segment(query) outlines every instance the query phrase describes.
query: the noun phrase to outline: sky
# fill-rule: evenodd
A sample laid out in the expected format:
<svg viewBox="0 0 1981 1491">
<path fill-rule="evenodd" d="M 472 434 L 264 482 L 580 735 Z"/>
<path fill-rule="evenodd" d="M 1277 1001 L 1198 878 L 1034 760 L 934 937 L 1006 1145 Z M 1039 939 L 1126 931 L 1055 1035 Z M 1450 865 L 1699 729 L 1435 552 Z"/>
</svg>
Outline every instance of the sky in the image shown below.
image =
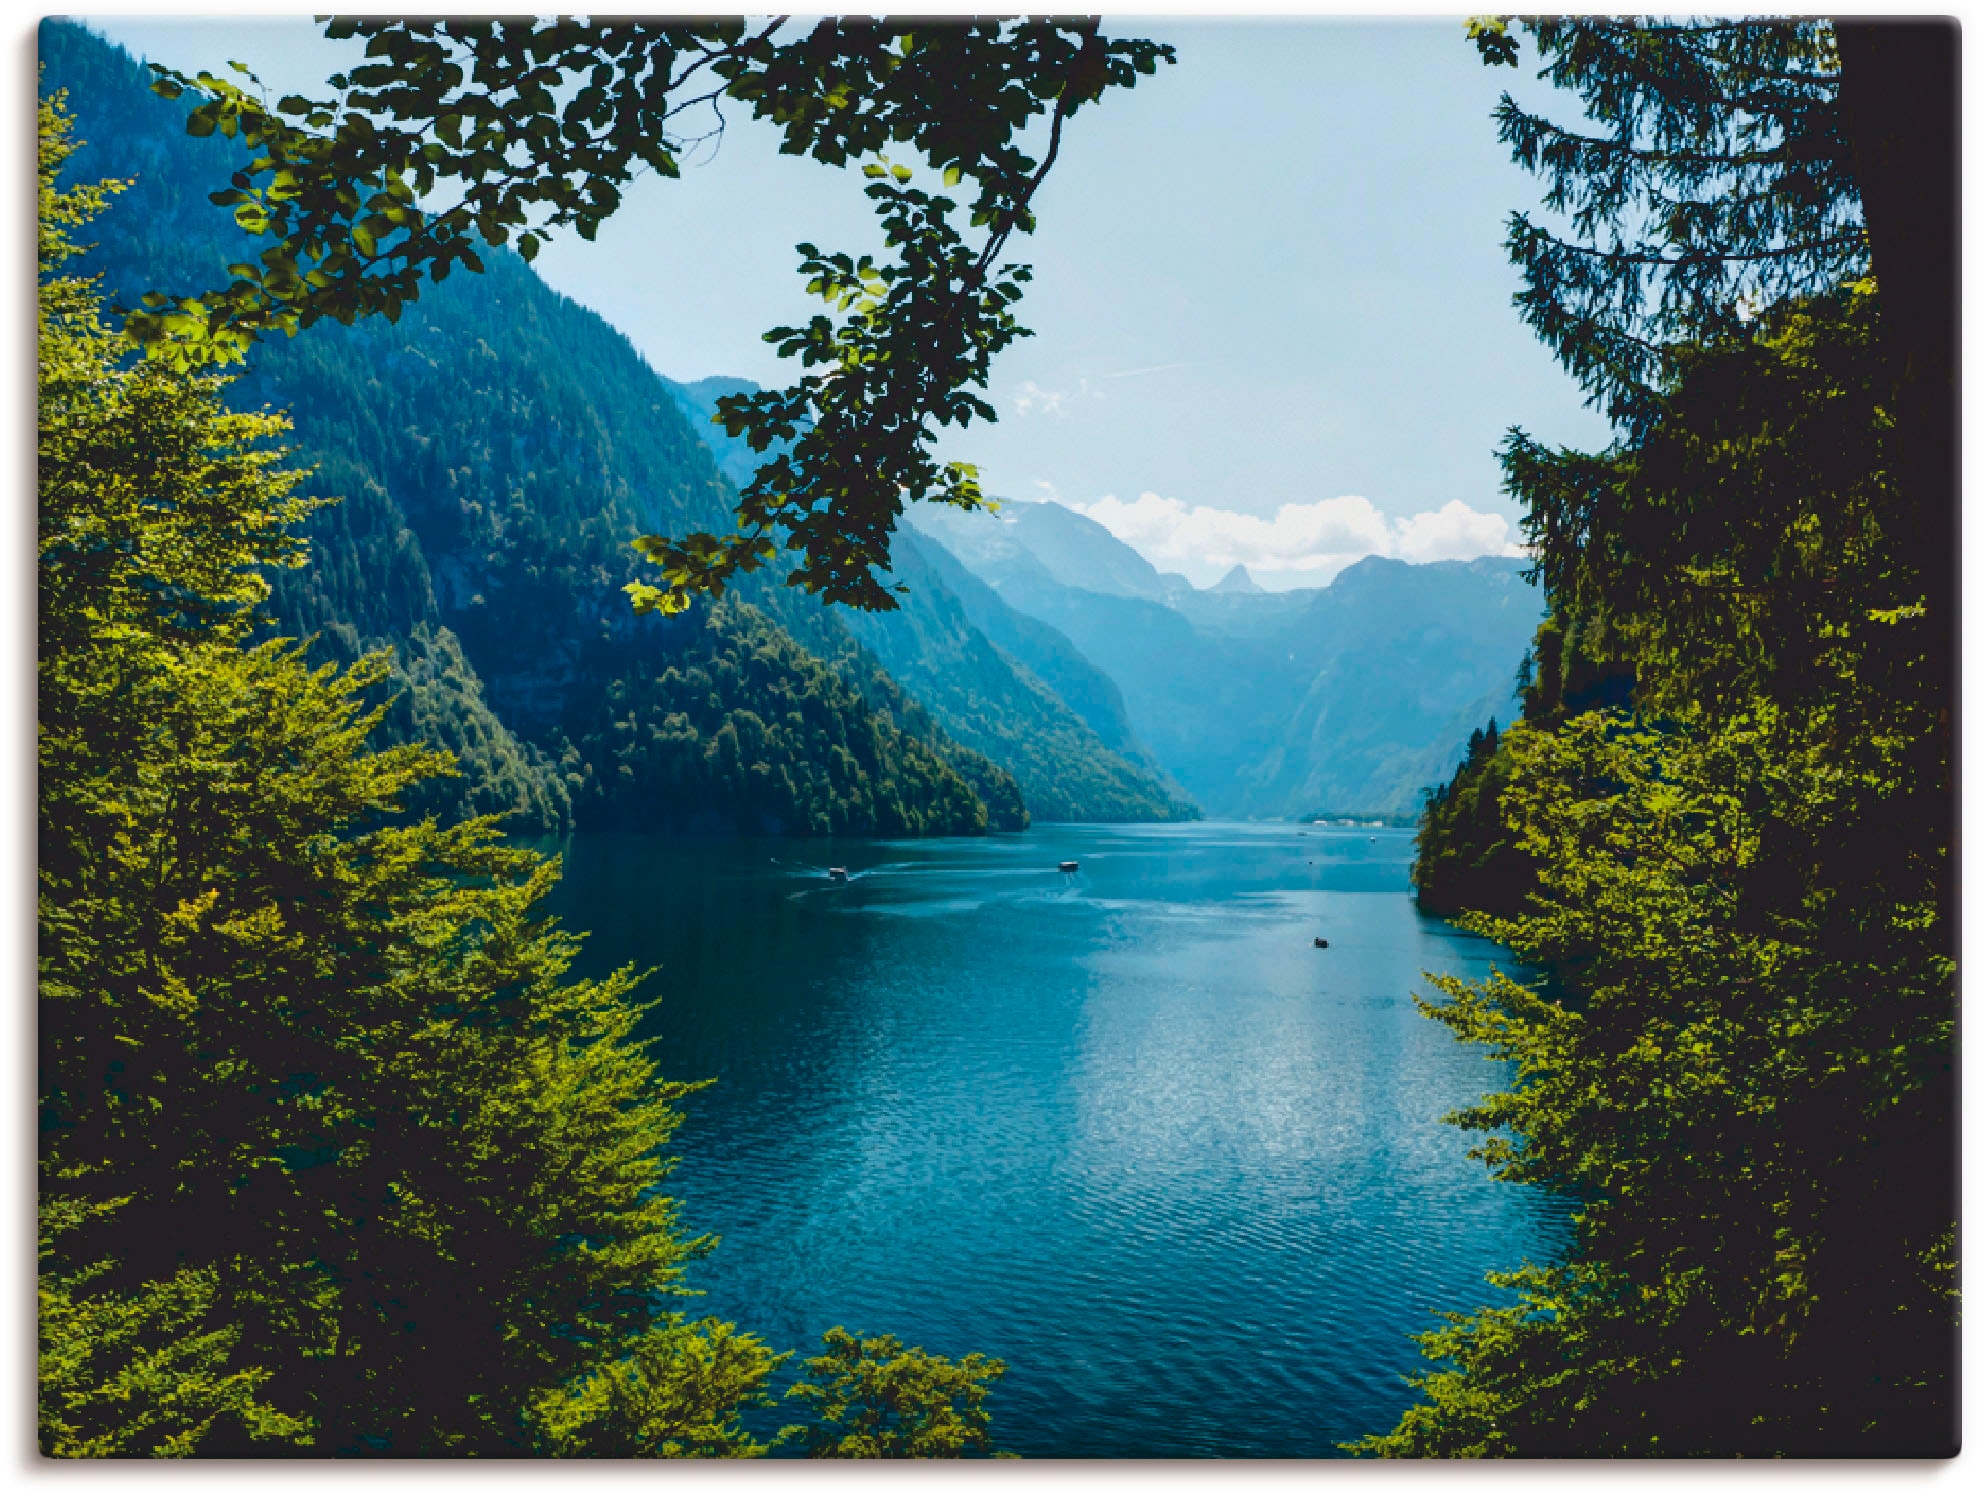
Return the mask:
<svg viewBox="0 0 1981 1491">
<path fill-rule="evenodd" d="M 1537 183 L 1509 162 L 1490 115 L 1502 87 L 1536 85 L 1478 62 L 1457 19 L 1408 21 L 1110 19 L 1108 30 L 1173 42 L 1179 63 L 1077 115 L 1035 204 L 1041 226 L 1013 250 L 1036 274 L 1019 313 L 1036 334 L 1002 353 L 988 393 L 1001 421 L 944 435 L 942 455 L 978 464 L 987 491 L 1010 500 L 1058 500 L 1097 519 L 1159 566 L 1208 585 L 1240 562 L 1268 589 L 1318 585 L 1370 552 L 1419 561 L 1518 551 L 1518 508 L 1500 493 L 1495 448 L 1512 424 L 1548 441 L 1601 446 L 1608 430 L 1510 306 L 1518 281 L 1501 248 L 1507 213 L 1536 204 Z M 537 260 L 544 279 L 620 328 L 658 371 L 682 381 L 722 373 L 774 384 L 791 376 L 761 334 L 814 312 L 795 272 L 797 241 L 860 253 L 878 247 L 859 175 L 777 155 L 767 130 L 733 116 L 721 141 L 671 181 L 641 179 L 593 244 L 566 234 Z M 355 56 L 297 20 L 135 18 L 90 21 L 133 52 L 185 68 L 244 61 L 276 91 L 309 91 Z"/>
</svg>

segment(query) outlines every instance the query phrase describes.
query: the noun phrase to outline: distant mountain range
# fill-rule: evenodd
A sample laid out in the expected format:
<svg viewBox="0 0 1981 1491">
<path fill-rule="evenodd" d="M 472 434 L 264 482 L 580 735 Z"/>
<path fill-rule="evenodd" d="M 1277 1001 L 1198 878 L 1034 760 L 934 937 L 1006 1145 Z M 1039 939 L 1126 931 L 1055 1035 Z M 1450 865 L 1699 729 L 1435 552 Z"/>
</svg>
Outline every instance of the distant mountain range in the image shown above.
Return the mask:
<svg viewBox="0 0 1981 1491">
<path fill-rule="evenodd" d="M 618 588 L 640 568 L 628 542 L 637 532 L 721 528 L 756 459 L 708 421 L 715 399 L 752 386 L 731 378 L 677 384 L 658 376 L 607 322 L 550 290 L 512 255 L 488 254 L 488 272 L 428 287 L 397 323 L 324 324 L 258 348 L 235 402 L 290 410 L 311 490 L 340 500 L 310 519 L 311 564 L 273 577 L 278 624 L 339 661 L 382 647 L 396 663 L 388 738 L 427 740 L 455 752 L 463 771 L 418 803 L 430 812 L 504 811 L 515 828 L 557 831 L 588 824 L 680 830 L 911 834 L 1021 827 L 1029 818 L 1124 821 L 1219 815 L 1408 811 L 1420 789 L 1445 777 L 1470 731 L 1504 705 L 1540 605 L 1508 560 L 1417 567 L 1367 559 L 1321 591 L 1264 593 L 1240 566 L 1210 591 L 1160 571 L 1098 524 L 1056 504 L 1008 504 L 999 517 L 917 505 L 896 541 L 895 578 L 910 588 L 899 611 L 872 615 L 825 607 L 769 574 L 679 618 L 634 618 Z M 42 26 L 43 89 L 65 89 L 82 141 L 69 175 L 133 180 L 89 233 L 98 243 L 86 262 L 111 296 L 212 287 L 250 244 L 204 194 L 225 184 L 234 145 L 184 134 L 184 106 L 157 99 L 131 57 L 72 23 Z"/>
<path fill-rule="evenodd" d="M 905 527 L 896 537 L 893 580 L 909 587 L 897 610 L 883 613 L 821 607 L 801 593 L 773 583 L 756 588 L 762 603 L 803 639 L 828 617 L 922 704 L 950 737 L 988 757 L 1013 775 L 1033 816 L 1043 821 L 1162 821 L 1198 816 L 1198 810 L 1135 737 L 1113 683 L 1050 628 L 1019 617 L 933 543 L 920 542 Z M 756 388 L 741 379 L 713 378 L 671 387 L 731 482 L 746 485 L 759 457 L 709 420 L 718 397 Z"/>
<path fill-rule="evenodd" d="M 1300 814 L 1412 812 L 1423 787 L 1448 775 L 1472 730 L 1512 711 L 1513 676 L 1543 611 L 1541 594 L 1521 578 L 1523 561 L 1498 557 L 1417 565 L 1371 556 L 1351 566 L 1324 589 L 1270 593 L 1256 589 L 1242 567 L 1208 592 L 1155 568 L 1100 524 L 1059 504 L 1011 502 L 992 514 L 918 505 L 909 515 L 917 531 L 938 541 L 1012 609 L 1054 628 L 1119 686 L 1129 726 L 1185 788 L 1214 815 L 1276 817 Z"/>
</svg>

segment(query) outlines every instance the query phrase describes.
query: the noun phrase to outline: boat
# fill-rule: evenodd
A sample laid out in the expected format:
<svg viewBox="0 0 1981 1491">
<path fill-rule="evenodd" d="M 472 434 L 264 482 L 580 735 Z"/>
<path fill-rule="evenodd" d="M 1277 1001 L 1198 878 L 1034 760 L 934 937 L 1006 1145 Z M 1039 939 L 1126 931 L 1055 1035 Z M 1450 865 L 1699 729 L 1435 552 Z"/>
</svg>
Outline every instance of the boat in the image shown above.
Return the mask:
<svg viewBox="0 0 1981 1491">
<path fill-rule="evenodd" d="M 1318 949 L 1327 949 L 1329 945 L 1328 939 L 1316 937 L 1313 942 L 1314 947 Z"/>
<path fill-rule="evenodd" d="M 830 867 L 827 872 L 830 879 L 838 883 L 844 883 L 848 881 L 849 877 L 847 869 L 843 867 Z"/>
<path fill-rule="evenodd" d="M 1058 869 L 1064 873 L 1076 873 L 1079 868 L 1079 863 L 1077 860 L 1059 861 Z"/>
</svg>

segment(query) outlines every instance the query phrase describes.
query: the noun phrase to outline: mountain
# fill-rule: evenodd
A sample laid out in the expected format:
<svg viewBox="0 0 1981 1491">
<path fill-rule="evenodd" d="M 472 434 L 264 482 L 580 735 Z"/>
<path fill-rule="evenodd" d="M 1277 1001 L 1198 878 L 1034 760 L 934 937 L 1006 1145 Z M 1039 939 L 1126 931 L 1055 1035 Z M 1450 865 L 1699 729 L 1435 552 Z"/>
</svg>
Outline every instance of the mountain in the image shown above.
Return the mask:
<svg viewBox="0 0 1981 1491">
<path fill-rule="evenodd" d="M 925 706 L 947 734 L 1012 773 L 1034 818 L 1044 821 L 1171 821 L 1200 812 L 1135 735 L 1114 682 L 1053 628 L 1010 609 L 980 580 L 905 523 L 895 537 L 893 578 L 909 588 L 892 613 L 828 608 L 832 626 L 840 627 Z M 757 387 L 734 377 L 670 385 L 675 398 L 731 479 L 746 482 L 759 456 L 709 421 L 717 398 Z M 811 646 L 829 648 L 810 639 L 820 605 L 773 580 L 744 590 Z M 1141 583 L 1139 570 L 1156 573 L 1129 549 L 1130 562 L 1116 561 L 1125 583 Z M 1064 561 L 1078 535 L 1055 550 Z"/>
<path fill-rule="evenodd" d="M 1540 594 L 1521 579 L 1522 560 L 1493 558 L 1414 565 L 1372 556 L 1345 570 L 1327 588 L 1284 592 L 1247 591 L 1242 567 L 1215 590 L 1199 591 L 1158 572 L 1100 525 L 1053 503 L 1006 503 L 996 515 L 914 511 L 911 520 L 1014 610 L 1052 628 L 1117 684 L 1129 727 L 1182 786 L 1214 814 L 1277 817 L 1313 813 L 1408 814 L 1422 789 L 1447 777 L 1473 729 L 1510 712 L 1514 674 L 1543 609 Z"/>
<path fill-rule="evenodd" d="M 459 274 L 424 291 L 395 324 L 375 317 L 348 328 L 326 323 L 259 347 L 230 398 L 292 411 L 298 460 L 315 468 L 307 490 L 341 500 L 310 518 L 311 564 L 272 577 L 279 629 L 314 636 L 317 655 L 341 662 L 374 647 L 393 653 L 397 693 L 384 734 L 445 744 L 461 758 L 462 777 L 415 806 L 438 812 L 508 810 L 512 827 L 556 830 L 579 824 L 688 830 L 901 834 L 974 832 L 1023 824 L 1022 800 L 1008 774 L 947 734 L 840 631 L 817 629 L 847 666 L 830 665 L 763 610 L 734 597 L 675 618 L 634 617 L 619 589 L 638 569 L 628 541 L 638 532 L 727 525 L 732 488 L 664 385 L 619 332 L 546 286 L 511 254 L 490 253 L 487 274 Z M 250 244 L 202 194 L 226 182 L 233 146 L 184 134 L 183 107 L 155 98 L 132 58 L 72 24 L 42 25 L 43 88 L 65 89 L 83 146 L 69 164 L 71 179 L 135 178 L 92 229 L 98 244 L 86 262 L 112 297 L 210 287 Z"/>
<path fill-rule="evenodd" d="M 1241 594 L 1254 595 L 1263 593 L 1262 589 L 1253 578 L 1243 563 L 1236 565 L 1211 588 L 1214 592 L 1222 594 Z"/>
<path fill-rule="evenodd" d="M 1091 662 L 1061 632 L 1007 605 L 997 591 L 973 574 L 938 543 L 905 532 L 896 538 L 962 607 L 970 622 L 1012 659 L 1026 667 L 1082 719 L 1104 745 L 1147 772 L 1161 776 L 1164 769 L 1133 731 L 1120 690 L 1111 677 Z M 1174 784 L 1164 777 L 1165 786 L 1175 791 Z"/>
<path fill-rule="evenodd" d="M 1198 816 L 1195 806 L 1163 784 L 1153 768 L 1134 761 L 1145 756 L 1116 707 L 1115 741 L 1109 743 L 1038 674 L 979 628 L 940 570 L 953 562 L 906 531 L 896 536 L 892 577 L 910 588 L 897 611 L 885 613 L 848 612 L 841 620 L 853 636 L 933 712 L 951 736 L 1003 765 L 1016 779 L 1034 818 L 1043 821 L 1165 821 Z M 1077 689 L 1091 696 L 1113 692 L 1105 679 L 1048 628 L 1035 624 L 1031 651 Z"/>
<path fill-rule="evenodd" d="M 663 379 L 664 384 L 699 436 L 710 449 L 718 467 L 734 487 L 740 490 L 751 481 L 760 458 L 742 439 L 729 436 L 711 421 L 717 401 L 726 396 L 757 392 L 760 386 L 746 379 L 723 376 L 713 376 L 687 383 Z"/>
<path fill-rule="evenodd" d="M 1364 810 L 1392 814 L 1415 811 L 1422 789 L 1443 780 L 1462 754 L 1469 735 L 1493 715 L 1508 720 L 1515 711 L 1514 676 L 1544 610 L 1540 594 L 1521 577 L 1525 561 L 1497 557 L 1414 565 L 1372 556 L 1351 566 L 1317 594 L 1289 637 L 1326 637 L 1328 650 L 1278 732 L 1279 746 L 1246 772 L 1242 810 L 1328 813 Z"/>
<path fill-rule="evenodd" d="M 1191 588 L 1181 576 L 1163 574 L 1101 524 L 1058 503 L 1003 500 L 993 515 L 926 503 L 910 509 L 910 522 L 942 543 L 994 586 L 1016 579 L 1035 584 L 1050 582 L 1101 594 L 1164 601 L 1179 589 Z"/>
</svg>

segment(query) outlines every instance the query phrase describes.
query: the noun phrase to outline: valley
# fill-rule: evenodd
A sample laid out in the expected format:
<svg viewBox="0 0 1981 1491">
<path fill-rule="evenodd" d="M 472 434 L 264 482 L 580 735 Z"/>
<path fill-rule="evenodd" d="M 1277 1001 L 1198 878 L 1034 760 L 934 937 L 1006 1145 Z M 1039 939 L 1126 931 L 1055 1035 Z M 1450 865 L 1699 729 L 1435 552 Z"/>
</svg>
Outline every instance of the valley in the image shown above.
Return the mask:
<svg viewBox="0 0 1981 1491">
<path fill-rule="evenodd" d="M 446 816 L 495 811 L 520 832 L 608 825 L 672 832 L 921 835 L 1017 830 L 1032 821 L 1163 822 L 1199 817 L 1408 816 L 1489 716 L 1511 714 L 1513 675 L 1541 608 L 1514 559 L 1412 566 L 1371 557 L 1319 590 L 1264 593 L 1239 572 L 1208 591 L 1155 567 L 1096 522 L 1055 503 L 1006 503 L 995 516 L 914 503 L 893 547 L 894 581 L 908 589 L 893 613 L 823 606 L 768 569 L 680 617 L 634 617 L 619 590 L 641 572 L 634 535 L 722 525 L 755 458 L 708 421 L 716 398 L 753 387 L 726 377 L 681 384 L 658 375 L 606 321 L 551 290 L 511 253 L 491 252 L 486 271 L 433 286 L 402 316 L 265 342 L 231 395 L 238 407 L 288 410 L 311 494 L 330 502 L 307 523 L 311 562 L 273 576 L 276 625 L 340 664 L 380 648 L 394 661 L 387 740 L 422 740 L 453 752 L 460 775 L 421 787 L 413 805 Z M 185 135 L 175 106 L 150 94 L 138 64 L 77 28 L 51 27 L 44 45 L 49 84 L 71 90 L 83 140 L 76 169 L 127 179 L 86 262 L 113 295 L 196 285 L 245 252 L 245 236 L 186 185 L 222 176 L 228 142 Z"/>
</svg>

